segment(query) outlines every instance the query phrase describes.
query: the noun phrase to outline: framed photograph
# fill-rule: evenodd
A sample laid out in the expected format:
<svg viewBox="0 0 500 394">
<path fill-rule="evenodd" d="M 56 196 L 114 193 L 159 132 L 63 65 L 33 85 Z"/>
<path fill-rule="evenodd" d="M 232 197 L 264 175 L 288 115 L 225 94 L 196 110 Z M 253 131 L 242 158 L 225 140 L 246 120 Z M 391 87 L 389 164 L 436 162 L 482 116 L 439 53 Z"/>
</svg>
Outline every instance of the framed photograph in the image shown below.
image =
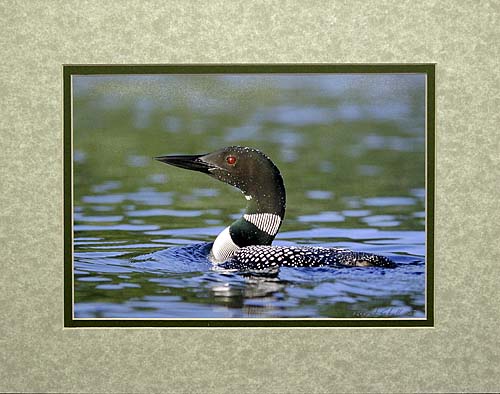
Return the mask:
<svg viewBox="0 0 500 394">
<path fill-rule="evenodd" d="M 431 327 L 434 321 L 434 88 L 435 68 L 433 64 L 311 65 L 196 65 L 142 66 L 64 65 L 64 135 L 65 327 Z"/>
</svg>

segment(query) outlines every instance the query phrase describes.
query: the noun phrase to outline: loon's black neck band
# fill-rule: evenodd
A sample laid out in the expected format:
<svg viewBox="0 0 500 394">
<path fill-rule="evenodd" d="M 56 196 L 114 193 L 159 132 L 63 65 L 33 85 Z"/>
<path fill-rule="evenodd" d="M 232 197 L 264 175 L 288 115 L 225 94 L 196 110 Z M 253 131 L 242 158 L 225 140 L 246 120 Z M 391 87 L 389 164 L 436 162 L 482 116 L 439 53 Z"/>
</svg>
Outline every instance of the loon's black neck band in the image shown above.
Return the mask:
<svg viewBox="0 0 500 394">
<path fill-rule="evenodd" d="M 235 244 L 241 247 L 252 245 L 270 245 L 278 232 L 285 215 L 286 203 L 286 194 L 283 180 L 276 167 L 276 171 L 271 182 L 267 181 L 254 187 L 250 187 L 244 192 L 248 202 L 244 213 L 242 217 L 230 225 L 230 235 Z"/>
<path fill-rule="evenodd" d="M 231 224 L 229 231 L 231 238 L 235 244 L 239 247 L 243 247 L 253 245 L 270 245 L 274 239 L 276 235 L 271 235 L 260 229 L 255 225 L 242 218 Z"/>
</svg>

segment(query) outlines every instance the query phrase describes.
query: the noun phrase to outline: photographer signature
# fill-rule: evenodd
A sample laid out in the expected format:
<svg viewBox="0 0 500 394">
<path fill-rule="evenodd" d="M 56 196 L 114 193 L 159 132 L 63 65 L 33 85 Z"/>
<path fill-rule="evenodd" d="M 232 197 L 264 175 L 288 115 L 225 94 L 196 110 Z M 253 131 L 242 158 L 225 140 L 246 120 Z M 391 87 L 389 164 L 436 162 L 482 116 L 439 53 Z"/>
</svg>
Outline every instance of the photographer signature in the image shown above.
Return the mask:
<svg viewBox="0 0 500 394">
<path fill-rule="evenodd" d="M 416 311 L 409 311 L 405 308 L 397 307 L 388 307 L 390 308 L 384 307 L 386 308 L 376 308 L 372 310 L 368 311 L 355 311 L 353 314 L 354 317 L 398 317 L 402 316 L 406 317 L 410 317 L 414 316 Z"/>
</svg>

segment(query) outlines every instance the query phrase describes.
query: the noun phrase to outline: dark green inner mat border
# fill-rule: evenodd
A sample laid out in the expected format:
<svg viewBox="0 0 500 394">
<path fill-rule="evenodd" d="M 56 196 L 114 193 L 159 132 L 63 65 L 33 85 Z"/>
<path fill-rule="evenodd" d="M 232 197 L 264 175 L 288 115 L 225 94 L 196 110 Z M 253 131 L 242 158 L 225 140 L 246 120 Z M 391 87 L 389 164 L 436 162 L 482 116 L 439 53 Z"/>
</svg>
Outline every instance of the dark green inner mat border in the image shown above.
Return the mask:
<svg viewBox="0 0 500 394">
<path fill-rule="evenodd" d="M 224 64 L 178 64 L 174 65 L 63 65 L 63 112 L 64 124 L 63 137 L 64 159 L 63 163 L 64 189 L 64 328 L 130 327 L 155 328 L 159 327 L 188 328 L 240 328 L 271 327 L 292 328 L 351 327 L 355 328 L 422 327 L 434 327 L 434 231 L 435 175 L 435 64 Z M 72 123 L 71 112 L 72 100 L 71 77 L 75 75 L 117 75 L 180 74 L 276 74 L 331 74 L 386 73 L 396 74 L 405 73 L 421 73 L 427 75 L 426 114 L 426 140 L 427 150 L 426 173 L 426 216 L 426 319 L 420 319 L 301 319 L 284 318 L 280 319 L 200 319 L 192 320 L 170 319 L 75 319 L 72 314 L 73 308 L 73 272 L 72 267 L 73 251 L 72 202 Z"/>
</svg>

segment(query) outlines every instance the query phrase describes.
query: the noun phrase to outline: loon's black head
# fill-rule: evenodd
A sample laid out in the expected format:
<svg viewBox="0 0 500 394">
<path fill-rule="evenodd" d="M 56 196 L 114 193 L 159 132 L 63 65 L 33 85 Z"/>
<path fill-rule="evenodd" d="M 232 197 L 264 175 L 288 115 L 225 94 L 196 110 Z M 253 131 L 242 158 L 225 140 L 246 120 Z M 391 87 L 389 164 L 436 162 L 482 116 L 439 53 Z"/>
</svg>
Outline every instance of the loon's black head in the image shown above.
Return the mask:
<svg viewBox="0 0 500 394">
<path fill-rule="evenodd" d="M 230 146 L 208 154 L 196 155 L 179 155 L 155 157 L 161 162 L 182 168 L 202 172 L 240 189 L 250 201 L 257 205 L 254 210 L 265 212 L 281 213 L 278 207 L 282 207 L 284 215 L 285 195 L 283 181 L 278 169 L 268 157 L 257 149 L 237 146 Z"/>
<path fill-rule="evenodd" d="M 285 214 L 286 197 L 283 181 L 279 171 L 272 161 L 263 153 L 255 149 L 245 147 L 231 146 L 204 155 L 181 155 L 156 157 L 159 161 L 182 168 L 202 172 L 238 188 L 244 193 L 247 200 L 247 206 L 243 216 L 221 232 L 214 242 L 210 255 L 213 262 L 222 262 L 234 255 L 239 248 L 250 245 L 270 245 L 278 232 Z"/>
</svg>

